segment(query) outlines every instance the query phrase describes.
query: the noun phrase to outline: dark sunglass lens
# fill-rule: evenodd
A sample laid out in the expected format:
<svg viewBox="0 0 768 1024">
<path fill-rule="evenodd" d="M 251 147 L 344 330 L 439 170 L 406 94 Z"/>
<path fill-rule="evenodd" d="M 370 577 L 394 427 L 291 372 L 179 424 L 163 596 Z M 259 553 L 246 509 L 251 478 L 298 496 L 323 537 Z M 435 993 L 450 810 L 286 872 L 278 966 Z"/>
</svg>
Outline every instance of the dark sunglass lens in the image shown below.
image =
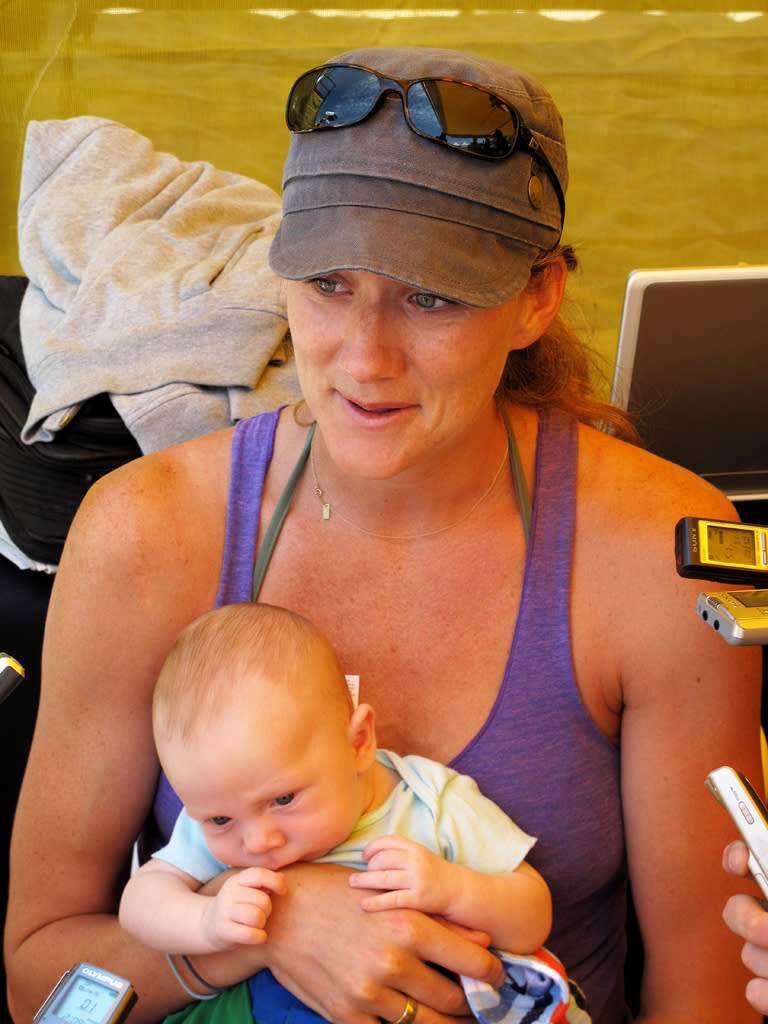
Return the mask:
<svg viewBox="0 0 768 1024">
<path fill-rule="evenodd" d="M 305 74 L 294 85 L 288 104 L 288 124 L 293 131 L 306 131 L 314 128 L 351 125 L 363 120 L 373 110 L 379 91 L 378 77 L 364 69 L 332 65 L 325 68 Z"/>
<path fill-rule="evenodd" d="M 415 129 L 425 135 L 445 142 L 454 147 L 477 155 L 489 157 L 506 157 L 514 150 L 517 133 L 517 121 L 514 111 L 503 101 L 489 93 L 462 83 L 436 80 L 424 80 L 411 84 L 407 92 L 408 114 Z"/>
</svg>

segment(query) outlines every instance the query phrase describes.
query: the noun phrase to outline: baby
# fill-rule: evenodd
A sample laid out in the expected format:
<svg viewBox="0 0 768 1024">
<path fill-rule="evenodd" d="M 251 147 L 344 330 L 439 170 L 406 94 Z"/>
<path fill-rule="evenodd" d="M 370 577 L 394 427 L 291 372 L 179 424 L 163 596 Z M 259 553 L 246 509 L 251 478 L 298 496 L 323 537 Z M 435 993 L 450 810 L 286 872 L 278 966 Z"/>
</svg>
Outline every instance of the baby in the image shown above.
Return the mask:
<svg viewBox="0 0 768 1024">
<path fill-rule="evenodd" d="M 265 941 L 273 899 L 288 891 L 282 868 L 299 861 L 331 862 L 355 869 L 349 884 L 364 891 L 360 907 L 369 912 L 395 907 L 414 908 L 487 933 L 493 946 L 516 955 L 538 952 L 551 927 L 551 897 L 545 881 L 524 859 L 534 841 L 478 790 L 473 780 L 426 758 L 377 749 L 373 709 L 367 702 L 355 705 L 331 644 L 314 626 L 298 615 L 269 605 L 249 603 L 225 606 L 201 617 L 183 631 L 160 672 L 153 700 L 153 727 L 159 758 L 166 776 L 184 804 L 170 841 L 132 876 L 119 907 L 122 925 L 148 945 L 170 954 L 197 955 Z M 231 866 L 238 868 L 213 896 L 199 892 L 203 884 Z"/>
</svg>

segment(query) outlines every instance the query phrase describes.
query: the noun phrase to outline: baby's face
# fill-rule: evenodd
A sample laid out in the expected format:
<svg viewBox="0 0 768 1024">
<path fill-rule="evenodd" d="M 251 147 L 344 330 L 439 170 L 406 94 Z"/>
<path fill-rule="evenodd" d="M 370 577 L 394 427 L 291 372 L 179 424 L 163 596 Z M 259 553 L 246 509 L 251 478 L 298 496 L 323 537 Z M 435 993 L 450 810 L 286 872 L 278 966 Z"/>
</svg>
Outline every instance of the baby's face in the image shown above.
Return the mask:
<svg viewBox="0 0 768 1024">
<path fill-rule="evenodd" d="M 261 866 L 276 870 L 294 862 L 318 859 L 347 838 L 364 809 L 365 794 L 360 772 L 360 759 L 343 721 L 324 722 L 323 717 L 282 706 L 279 715 L 260 716 L 223 711 L 197 735 L 186 741 L 170 740 L 161 751 L 165 771 L 190 816 L 201 823 L 205 839 L 212 854 L 225 864 L 236 867 Z"/>
</svg>

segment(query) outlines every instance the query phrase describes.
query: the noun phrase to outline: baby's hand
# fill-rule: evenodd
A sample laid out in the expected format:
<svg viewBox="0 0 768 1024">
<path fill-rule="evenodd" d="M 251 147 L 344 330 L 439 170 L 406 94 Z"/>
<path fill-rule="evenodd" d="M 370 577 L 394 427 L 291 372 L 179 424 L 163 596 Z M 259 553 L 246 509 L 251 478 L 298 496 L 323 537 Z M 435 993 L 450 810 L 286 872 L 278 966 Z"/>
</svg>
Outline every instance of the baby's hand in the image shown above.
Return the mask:
<svg viewBox="0 0 768 1024">
<path fill-rule="evenodd" d="M 361 900 L 361 906 L 366 912 L 398 908 L 412 908 L 427 913 L 443 914 L 447 912 L 453 897 L 453 865 L 417 842 L 401 836 L 382 836 L 368 843 L 363 852 L 363 858 L 368 864 L 367 870 L 352 873 L 349 882 L 354 888 L 384 890 Z"/>
<path fill-rule="evenodd" d="M 212 949 L 223 950 L 242 944 L 259 944 L 266 941 L 266 923 L 272 909 L 272 902 L 268 892 L 280 895 L 286 892 L 286 884 L 283 875 L 264 868 L 253 867 L 244 869 L 226 880 L 217 894 L 208 900 L 203 915 L 202 924 L 203 932 Z"/>
</svg>

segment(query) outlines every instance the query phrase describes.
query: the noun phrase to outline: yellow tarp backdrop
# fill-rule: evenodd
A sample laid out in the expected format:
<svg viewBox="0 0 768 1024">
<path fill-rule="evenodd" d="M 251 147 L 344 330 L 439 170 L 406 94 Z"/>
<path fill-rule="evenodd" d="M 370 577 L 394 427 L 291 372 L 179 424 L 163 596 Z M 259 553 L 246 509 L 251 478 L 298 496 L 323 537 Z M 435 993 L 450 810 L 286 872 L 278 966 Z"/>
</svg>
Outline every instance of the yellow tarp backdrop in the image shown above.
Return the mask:
<svg viewBox="0 0 768 1024">
<path fill-rule="evenodd" d="M 565 239 L 577 246 L 583 268 L 570 291 L 596 347 L 613 363 L 626 276 L 632 268 L 768 261 L 768 11 L 756 0 L 676 0 L 664 9 L 650 9 L 634 0 L 589 9 L 570 1 L 532 6 L 373 0 L 357 4 L 268 6 L 255 0 L 138 0 L 137 6 L 110 6 L 90 0 L 4 0 L 0 14 L 0 273 L 19 273 L 15 217 L 20 162 L 26 122 L 90 114 L 115 119 L 148 136 L 156 147 L 188 160 L 206 159 L 222 168 L 259 178 L 279 191 L 281 165 L 288 139 L 283 120 L 284 99 L 297 74 L 333 54 L 361 45 L 429 45 L 472 50 L 531 71 L 551 89 L 565 117 L 571 172 Z"/>
</svg>

